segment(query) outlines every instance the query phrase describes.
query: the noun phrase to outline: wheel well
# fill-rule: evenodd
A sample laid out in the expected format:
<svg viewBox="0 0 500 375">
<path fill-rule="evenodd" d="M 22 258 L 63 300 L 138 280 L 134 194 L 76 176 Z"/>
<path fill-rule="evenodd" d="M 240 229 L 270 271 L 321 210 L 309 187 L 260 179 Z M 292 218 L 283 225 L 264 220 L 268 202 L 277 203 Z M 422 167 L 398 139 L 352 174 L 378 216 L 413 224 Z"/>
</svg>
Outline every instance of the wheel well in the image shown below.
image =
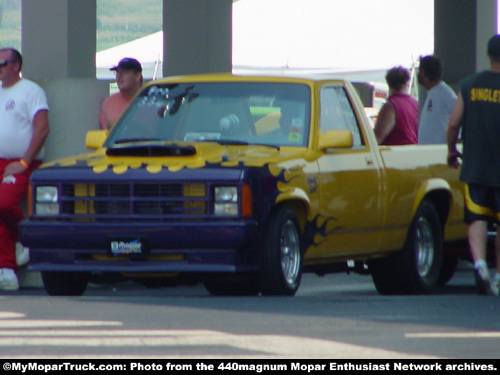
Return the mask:
<svg viewBox="0 0 500 375">
<path fill-rule="evenodd" d="M 294 200 L 287 200 L 281 202 L 273 208 L 269 216 L 266 220 L 268 224 L 270 218 L 272 214 L 283 207 L 288 207 L 292 209 L 295 213 L 299 222 L 301 229 L 304 230 L 307 221 L 308 213 L 308 209 L 306 204 L 302 201 L 296 199 Z"/>
<path fill-rule="evenodd" d="M 433 204 L 436 209 L 440 219 L 441 226 L 443 229 L 448 217 L 451 204 L 451 200 L 450 193 L 445 190 L 437 190 L 429 192 L 429 193 L 423 198 Z"/>
</svg>

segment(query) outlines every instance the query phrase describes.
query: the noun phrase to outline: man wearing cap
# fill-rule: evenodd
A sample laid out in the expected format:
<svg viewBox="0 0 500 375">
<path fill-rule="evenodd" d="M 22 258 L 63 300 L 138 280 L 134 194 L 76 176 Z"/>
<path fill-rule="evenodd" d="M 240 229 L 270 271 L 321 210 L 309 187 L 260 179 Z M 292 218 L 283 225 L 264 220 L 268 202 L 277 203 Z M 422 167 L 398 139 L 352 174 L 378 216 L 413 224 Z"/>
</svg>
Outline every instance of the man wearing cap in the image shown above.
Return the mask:
<svg viewBox="0 0 500 375">
<path fill-rule="evenodd" d="M 488 42 L 488 55 L 490 62 L 490 68 L 466 78 L 460 84 L 460 90 L 449 120 L 447 135 L 448 147 L 448 165 L 453 168 L 458 168 L 461 155 L 456 147 L 461 127 L 463 142 L 463 161 L 459 179 L 464 182 L 465 212 L 465 221 L 469 226 L 468 235 L 471 254 L 474 264 L 476 283 L 480 294 L 498 295 L 500 284 L 500 219 L 500 152 L 500 35 L 494 35 Z M 495 244 L 496 250 L 496 275 L 491 278 L 486 260 L 487 226 L 489 222 L 497 223 L 497 231 Z"/>
<path fill-rule="evenodd" d="M 117 66 L 110 69 L 111 71 L 115 71 L 117 84 L 119 91 L 105 99 L 102 105 L 99 118 L 100 128 L 104 130 L 110 130 L 129 104 L 136 93 L 141 87 L 143 82 L 142 67 L 138 60 L 131 58 L 122 58 Z"/>
</svg>

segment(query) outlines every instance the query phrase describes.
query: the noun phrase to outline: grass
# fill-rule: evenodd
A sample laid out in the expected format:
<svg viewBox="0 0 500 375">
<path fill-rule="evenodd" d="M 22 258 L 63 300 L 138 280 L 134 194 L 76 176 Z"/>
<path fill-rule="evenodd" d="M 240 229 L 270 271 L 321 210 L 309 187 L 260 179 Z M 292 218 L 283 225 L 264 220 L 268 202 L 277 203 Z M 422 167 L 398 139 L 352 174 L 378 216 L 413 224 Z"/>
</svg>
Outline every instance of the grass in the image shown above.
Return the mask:
<svg viewBox="0 0 500 375">
<path fill-rule="evenodd" d="M 162 0 L 143 0 L 139 1 L 131 0 L 97 0 L 97 52 L 132 40 L 133 40 L 161 30 L 162 28 Z"/>
<path fill-rule="evenodd" d="M 97 28 L 96 32 L 97 52 L 144 36 L 162 30 L 162 0 L 97 0 Z M 21 49 L 21 0 L 0 0 L 0 46 L 4 47 L 8 46 Z"/>
<path fill-rule="evenodd" d="M 17 49 L 21 48 L 21 0 L 0 0 L 0 46 L 5 47 L 13 47 Z"/>
</svg>

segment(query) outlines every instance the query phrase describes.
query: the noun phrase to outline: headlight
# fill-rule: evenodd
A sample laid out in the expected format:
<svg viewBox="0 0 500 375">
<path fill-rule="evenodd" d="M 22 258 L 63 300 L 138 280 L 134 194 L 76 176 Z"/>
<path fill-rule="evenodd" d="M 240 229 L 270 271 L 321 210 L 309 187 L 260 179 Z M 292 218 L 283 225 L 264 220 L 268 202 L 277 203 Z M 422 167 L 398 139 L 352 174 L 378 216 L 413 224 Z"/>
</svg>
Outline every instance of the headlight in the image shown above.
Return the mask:
<svg viewBox="0 0 500 375">
<path fill-rule="evenodd" d="M 234 187 L 215 187 L 215 201 L 218 202 L 226 202 L 237 203 L 238 201 L 238 191 L 237 187 L 232 186 Z"/>
<path fill-rule="evenodd" d="M 58 192 L 57 187 L 53 186 L 40 186 L 36 188 L 36 199 L 37 203 L 40 202 L 53 203 L 57 202 L 58 196 Z"/>
<path fill-rule="evenodd" d="M 42 216 L 54 216 L 59 214 L 58 193 L 57 187 L 53 186 L 38 186 L 36 190 L 35 214 Z"/>
<path fill-rule="evenodd" d="M 216 216 L 238 216 L 238 188 L 234 186 L 229 186 L 227 187 L 215 187 L 214 192 L 215 197 L 214 212 Z"/>
</svg>

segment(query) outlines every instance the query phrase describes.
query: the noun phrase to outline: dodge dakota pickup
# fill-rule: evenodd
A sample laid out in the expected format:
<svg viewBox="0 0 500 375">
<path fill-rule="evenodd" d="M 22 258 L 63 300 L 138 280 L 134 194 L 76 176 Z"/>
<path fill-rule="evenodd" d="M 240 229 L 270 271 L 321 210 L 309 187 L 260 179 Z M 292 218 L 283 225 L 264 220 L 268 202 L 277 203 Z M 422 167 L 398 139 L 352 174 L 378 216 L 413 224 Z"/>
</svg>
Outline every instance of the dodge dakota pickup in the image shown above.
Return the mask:
<svg viewBox="0 0 500 375">
<path fill-rule="evenodd" d="M 327 77 L 288 77 L 242 76 L 218 74 L 166 78 L 146 84 L 108 135 L 98 130 L 87 133 L 86 144 L 92 152 L 46 163 L 32 174 L 29 198 L 29 217 L 19 225 L 22 244 L 30 249 L 30 269 L 41 273 L 45 289 L 51 295 L 82 295 L 93 275 L 105 273 L 157 280 L 168 277 L 195 276 L 214 295 L 294 295 L 299 287 L 303 272 L 325 273 L 352 270 L 371 274 L 377 290 L 383 294 L 416 294 L 429 292 L 439 283 L 446 244 L 466 239 L 466 228 L 463 223 L 463 199 L 457 171 L 446 167 L 446 146 L 378 146 L 356 91 L 349 82 Z"/>
</svg>

